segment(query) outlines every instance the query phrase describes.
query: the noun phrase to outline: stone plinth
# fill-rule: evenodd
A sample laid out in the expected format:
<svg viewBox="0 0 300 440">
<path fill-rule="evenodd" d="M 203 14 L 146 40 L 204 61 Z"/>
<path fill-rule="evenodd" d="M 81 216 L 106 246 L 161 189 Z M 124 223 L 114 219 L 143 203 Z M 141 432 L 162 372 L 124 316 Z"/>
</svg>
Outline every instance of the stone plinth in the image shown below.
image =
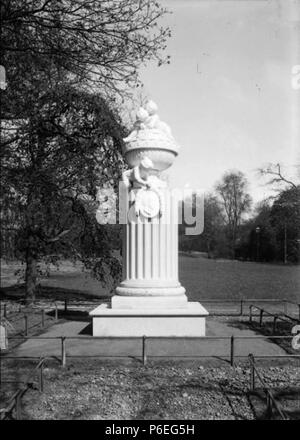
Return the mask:
<svg viewBox="0 0 300 440">
<path fill-rule="evenodd" d="M 128 216 L 128 223 L 124 226 L 123 247 L 123 280 L 117 288 L 116 293 L 112 298 L 110 306 L 102 305 L 90 312 L 93 323 L 93 336 L 118 336 L 122 337 L 139 336 L 192 336 L 196 337 L 205 336 L 205 319 L 208 314 L 205 308 L 196 302 L 188 302 L 184 287 L 179 283 L 178 276 L 178 202 L 167 189 L 164 193 L 164 210 L 162 214 L 152 219 L 145 219 Z"/>
<path fill-rule="evenodd" d="M 154 309 L 150 308 L 121 309 L 108 308 L 102 305 L 93 310 L 90 314 L 93 319 L 93 336 L 118 336 L 122 337 L 139 336 L 186 336 L 205 336 L 205 319 L 208 314 L 205 308 L 196 302 L 190 302 L 184 307 L 170 309 L 160 305 Z"/>
</svg>

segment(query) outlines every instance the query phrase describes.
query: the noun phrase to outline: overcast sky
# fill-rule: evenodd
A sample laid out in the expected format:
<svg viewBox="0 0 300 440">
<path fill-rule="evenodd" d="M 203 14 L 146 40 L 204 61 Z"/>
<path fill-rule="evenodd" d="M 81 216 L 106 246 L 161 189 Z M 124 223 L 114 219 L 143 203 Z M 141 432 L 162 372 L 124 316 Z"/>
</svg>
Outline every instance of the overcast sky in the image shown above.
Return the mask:
<svg viewBox="0 0 300 440">
<path fill-rule="evenodd" d="M 269 162 L 281 162 L 290 178 L 296 171 L 295 165 L 299 160 L 299 150 L 300 90 L 294 90 L 291 85 L 292 67 L 300 64 L 299 39 L 300 2 L 296 0 L 161 0 L 173 13 L 164 19 L 171 29 L 173 35 L 168 41 L 166 53 L 171 55 L 171 64 L 159 68 L 153 62 L 141 70 L 141 77 L 144 83 L 144 93 L 158 104 L 160 118 L 169 124 L 177 141 L 181 147 L 180 154 L 170 171 L 170 181 L 173 187 L 188 184 L 193 188 L 210 190 L 227 169 L 238 169 L 245 173 L 250 183 L 250 191 L 255 201 L 259 201 L 270 193 L 257 176 L 256 169 Z"/>
</svg>

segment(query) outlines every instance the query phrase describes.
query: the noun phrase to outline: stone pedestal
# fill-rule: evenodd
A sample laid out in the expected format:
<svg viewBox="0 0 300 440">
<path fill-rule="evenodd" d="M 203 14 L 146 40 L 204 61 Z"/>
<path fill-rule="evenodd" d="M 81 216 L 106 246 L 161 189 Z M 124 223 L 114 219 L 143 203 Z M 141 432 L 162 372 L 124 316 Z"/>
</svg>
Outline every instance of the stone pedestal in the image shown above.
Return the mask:
<svg viewBox="0 0 300 440">
<path fill-rule="evenodd" d="M 178 201 L 160 178 L 159 172 L 170 166 L 178 152 L 172 137 L 154 129 L 145 129 L 138 133 L 136 139 L 130 143 L 124 154 L 133 171 L 125 172 L 127 178 L 133 181 L 128 185 L 126 209 L 127 223 L 124 227 L 123 244 L 123 281 L 116 289 L 116 293 L 112 298 L 110 307 L 102 305 L 90 312 L 93 323 L 93 336 L 205 336 L 205 317 L 209 314 L 199 302 L 188 302 L 185 290 L 178 280 Z M 152 165 L 146 171 L 147 161 Z"/>
<path fill-rule="evenodd" d="M 90 314 L 93 319 L 93 336 L 118 336 L 122 337 L 139 336 L 183 336 L 187 337 L 192 336 L 205 336 L 205 317 L 209 314 L 198 302 L 190 302 L 184 307 L 170 309 L 159 304 L 156 308 L 127 308 L 121 309 L 108 308 L 102 305 L 93 310 Z"/>
<path fill-rule="evenodd" d="M 103 304 L 90 312 L 93 322 L 93 335 L 100 336 L 205 336 L 205 317 L 209 314 L 198 302 L 188 302 L 184 287 L 180 283 L 178 279 L 178 201 L 171 195 L 170 191 L 164 190 L 164 210 L 160 215 L 150 219 L 128 215 L 128 224 L 124 225 L 123 248 L 123 280 L 116 290 L 116 294 L 112 298 L 110 308 Z"/>
</svg>

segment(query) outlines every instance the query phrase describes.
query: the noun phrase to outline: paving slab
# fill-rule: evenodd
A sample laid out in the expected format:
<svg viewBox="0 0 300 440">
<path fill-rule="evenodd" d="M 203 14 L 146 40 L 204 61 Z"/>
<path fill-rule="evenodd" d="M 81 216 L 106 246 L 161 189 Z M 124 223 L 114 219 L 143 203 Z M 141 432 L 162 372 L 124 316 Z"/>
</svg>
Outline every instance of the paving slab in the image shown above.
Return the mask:
<svg viewBox="0 0 300 440">
<path fill-rule="evenodd" d="M 147 356 L 164 357 L 184 357 L 193 358 L 206 356 L 229 359 L 230 355 L 230 338 L 233 334 L 235 338 L 235 356 L 247 356 L 250 352 L 256 356 L 270 355 L 274 356 L 286 354 L 285 350 L 273 342 L 264 338 L 259 338 L 257 334 L 250 329 L 245 329 L 230 322 L 207 318 L 207 335 L 209 339 L 170 338 L 159 339 L 151 338 L 146 340 Z M 99 357 L 133 357 L 142 358 L 142 338 L 131 339 L 127 338 L 91 338 L 91 324 L 86 321 L 69 321 L 56 324 L 42 334 L 19 345 L 13 352 L 13 356 L 24 357 L 33 357 L 48 356 L 61 357 L 61 336 L 67 337 L 66 343 L 67 356 L 78 357 L 82 356 Z M 217 339 L 220 335 L 227 339 Z M 238 339 L 244 337 L 249 337 L 249 339 Z"/>
</svg>

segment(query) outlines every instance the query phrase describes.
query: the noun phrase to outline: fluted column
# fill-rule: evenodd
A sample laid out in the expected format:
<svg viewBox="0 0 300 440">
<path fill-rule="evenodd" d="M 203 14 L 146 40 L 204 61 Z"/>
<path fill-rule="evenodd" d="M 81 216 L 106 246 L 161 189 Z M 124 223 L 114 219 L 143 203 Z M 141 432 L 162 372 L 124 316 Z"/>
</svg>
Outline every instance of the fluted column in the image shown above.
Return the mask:
<svg viewBox="0 0 300 440">
<path fill-rule="evenodd" d="M 175 296 L 184 294 L 185 290 L 180 284 L 178 280 L 178 210 L 177 199 L 173 197 L 171 192 L 167 188 L 163 193 L 163 208 L 161 214 L 152 218 L 146 218 L 142 216 L 136 216 L 134 212 L 128 212 L 128 223 L 124 225 L 123 250 L 123 280 L 120 285 L 116 290 L 117 295 L 128 296 Z"/>
</svg>

